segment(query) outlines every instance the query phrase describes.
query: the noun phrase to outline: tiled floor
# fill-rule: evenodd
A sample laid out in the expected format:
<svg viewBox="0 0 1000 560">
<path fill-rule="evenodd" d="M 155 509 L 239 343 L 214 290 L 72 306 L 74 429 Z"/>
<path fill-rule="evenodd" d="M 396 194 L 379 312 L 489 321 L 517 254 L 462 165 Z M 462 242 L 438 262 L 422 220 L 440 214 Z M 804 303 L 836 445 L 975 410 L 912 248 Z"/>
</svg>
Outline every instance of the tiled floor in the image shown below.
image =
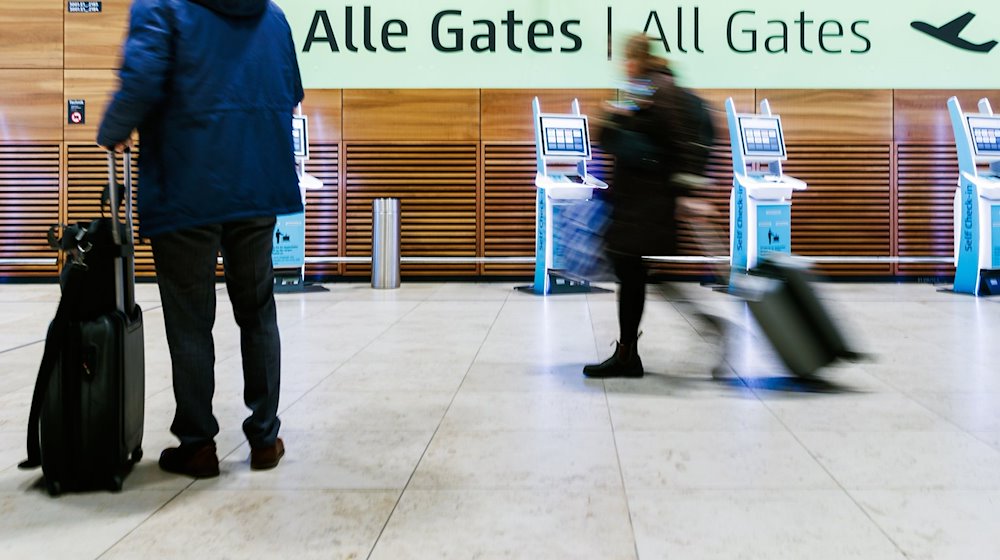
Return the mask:
<svg viewBox="0 0 1000 560">
<path fill-rule="evenodd" d="M 138 286 L 146 318 L 148 393 L 144 458 L 118 495 L 99 493 L 51 498 L 35 486 L 40 473 L 19 471 L 28 407 L 46 325 L 55 309 L 56 287 L 0 285 L 0 558 L 60 558 L 585 559 L 994 559 L 1000 553 L 1000 301 L 942 293 L 927 285 L 824 284 L 818 287 L 859 346 L 876 359 L 829 369 L 830 387 L 804 386 L 789 380 L 755 330 L 745 307 L 728 297 L 689 284 L 684 291 L 735 322 L 728 359 L 737 374 L 725 381 L 711 381 L 714 348 L 675 306 L 652 295 L 639 348 L 650 375 L 641 380 L 585 381 L 581 365 L 606 356 L 617 333 L 614 294 L 539 298 L 513 291 L 511 284 L 406 284 L 398 291 L 374 291 L 362 284 L 332 284 L 328 293 L 279 296 L 284 362 L 282 420 L 288 454 L 276 471 L 251 473 L 240 425 L 243 416 L 238 335 L 222 290 L 217 326 L 219 449 L 224 461 L 219 479 L 197 482 L 159 472 L 154 461 L 160 449 L 174 443 L 168 430 L 173 404 L 163 325 L 155 285 Z"/>
</svg>

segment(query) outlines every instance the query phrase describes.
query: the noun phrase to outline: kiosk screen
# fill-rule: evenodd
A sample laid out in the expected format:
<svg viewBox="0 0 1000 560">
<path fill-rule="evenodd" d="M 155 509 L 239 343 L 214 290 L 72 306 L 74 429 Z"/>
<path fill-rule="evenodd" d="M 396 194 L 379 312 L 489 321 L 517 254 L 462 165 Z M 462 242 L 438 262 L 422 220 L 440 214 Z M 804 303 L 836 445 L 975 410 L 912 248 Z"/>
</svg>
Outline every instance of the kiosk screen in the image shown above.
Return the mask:
<svg viewBox="0 0 1000 560">
<path fill-rule="evenodd" d="M 972 136 L 975 155 L 979 157 L 989 157 L 993 158 L 1000 157 L 1000 117 L 968 116 L 969 129 Z"/>
<path fill-rule="evenodd" d="M 740 130 L 744 155 L 751 158 L 785 159 L 786 155 L 779 117 L 761 116 L 739 117 Z"/>
<path fill-rule="evenodd" d="M 307 118 L 304 116 L 293 116 L 292 125 L 292 132 L 293 150 L 295 158 L 304 159 L 308 157 Z"/>
<path fill-rule="evenodd" d="M 565 158 L 578 158 L 587 159 L 591 158 L 591 152 L 587 117 L 572 115 L 549 116 L 541 115 L 539 119 L 542 138 L 542 156 Z"/>
</svg>

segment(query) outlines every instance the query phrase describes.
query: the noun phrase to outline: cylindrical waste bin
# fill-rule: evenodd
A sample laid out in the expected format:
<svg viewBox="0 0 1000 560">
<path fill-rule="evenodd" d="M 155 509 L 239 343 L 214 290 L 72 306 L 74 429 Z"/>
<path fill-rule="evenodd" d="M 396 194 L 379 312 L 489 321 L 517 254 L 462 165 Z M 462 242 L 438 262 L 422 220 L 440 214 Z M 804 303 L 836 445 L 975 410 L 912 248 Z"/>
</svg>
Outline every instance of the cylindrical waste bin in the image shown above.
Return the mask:
<svg viewBox="0 0 1000 560">
<path fill-rule="evenodd" d="M 393 198 L 377 198 L 373 202 L 372 257 L 372 271 L 371 280 L 372 288 L 379 289 L 395 289 L 400 287 L 400 200 Z"/>
</svg>

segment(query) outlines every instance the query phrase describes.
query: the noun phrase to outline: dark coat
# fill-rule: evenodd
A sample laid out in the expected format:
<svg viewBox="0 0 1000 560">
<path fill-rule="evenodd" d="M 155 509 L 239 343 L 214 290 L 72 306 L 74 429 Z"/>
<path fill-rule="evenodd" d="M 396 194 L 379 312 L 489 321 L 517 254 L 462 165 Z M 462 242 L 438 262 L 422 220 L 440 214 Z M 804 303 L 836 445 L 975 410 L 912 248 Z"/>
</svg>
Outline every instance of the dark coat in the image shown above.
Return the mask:
<svg viewBox="0 0 1000 560">
<path fill-rule="evenodd" d="M 181 229 L 236 220 L 301 212 L 301 197 L 294 165 L 291 126 L 292 112 L 304 95 L 291 32 L 283 13 L 274 3 L 264 0 L 134 0 L 120 77 L 120 88 L 109 105 L 98 134 L 98 144 L 111 147 L 126 140 L 137 127 L 141 138 L 139 205 L 141 234 L 148 237 Z"/>
<path fill-rule="evenodd" d="M 677 198 L 688 193 L 669 179 L 677 172 L 688 171 L 683 147 L 691 142 L 694 132 L 688 129 L 684 113 L 689 93 L 676 86 L 670 74 L 657 72 L 650 79 L 654 93 L 631 114 L 610 116 L 600 131 L 601 148 L 615 156 L 613 187 L 604 195 L 611 208 L 610 219 L 605 237 L 606 248 L 611 252 L 637 256 L 660 256 L 677 254 L 677 222 L 675 216 Z"/>
</svg>

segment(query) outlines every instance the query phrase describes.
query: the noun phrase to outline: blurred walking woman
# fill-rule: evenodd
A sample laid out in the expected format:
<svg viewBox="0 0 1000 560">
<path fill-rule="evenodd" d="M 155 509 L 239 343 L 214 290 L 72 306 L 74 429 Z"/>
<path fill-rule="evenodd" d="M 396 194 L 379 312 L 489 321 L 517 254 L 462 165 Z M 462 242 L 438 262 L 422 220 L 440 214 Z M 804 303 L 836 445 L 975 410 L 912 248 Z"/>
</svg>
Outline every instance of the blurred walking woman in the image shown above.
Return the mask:
<svg viewBox="0 0 1000 560">
<path fill-rule="evenodd" d="M 585 366 L 584 375 L 596 378 L 621 377 L 642 377 L 644 372 L 637 345 L 646 296 L 647 268 L 642 256 L 671 255 L 676 253 L 676 208 L 685 191 L 670 181 L 671 175 L 686 171 L 685 145 L 690 142 L 693 131 L 686 130 L 685 91 L 677 87 L 666 60 L 651 55 L 649 38 L 644 33 L 631 36 L 626 46 L 625 71 L 629 82 L 626 101 L 609 107 L 598 133 L 603 149 L 615 156 L 614 185 L 605 196 L 612 210 L 604 243 L 619 283 L 618 308 L 620 336 L 613 355 L 602 363 Z"/>
</svg>

